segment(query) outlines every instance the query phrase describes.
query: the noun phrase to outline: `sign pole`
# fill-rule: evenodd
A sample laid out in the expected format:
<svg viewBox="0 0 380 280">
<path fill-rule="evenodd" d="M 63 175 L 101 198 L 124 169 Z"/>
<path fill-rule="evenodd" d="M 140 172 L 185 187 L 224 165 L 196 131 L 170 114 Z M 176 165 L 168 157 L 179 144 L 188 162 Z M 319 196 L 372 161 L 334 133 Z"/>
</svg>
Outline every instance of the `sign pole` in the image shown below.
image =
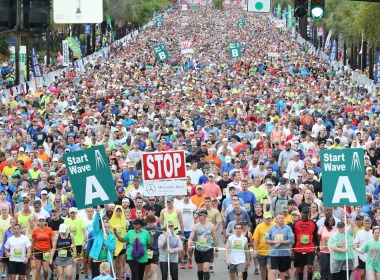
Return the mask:
<svg viewBox="0 0 380 280">
<path fill-rule="evenodd" d="M 347 250 L 348 248 L 348 236 L 346 226 L 347 228 L 347 220 L 346 205 L 344 205 L 345 221 L 345 240 Z M 348 259 L 348 250 L 346 253 L 346 279 L 349 280 L 350 277 L 349 276 Z"/>
<path fill-rule="evenodd" d="M 107 248 L 107 253 L 109 256 L 111 260 L 111 266 L 112 272 L 115 278 L 116 278 L 116 276 L 113 264 L 113 256 L 111 256 L 111 254 L 109 250 Z M 100 219 L 101 221 L 103 234 L 105 234 L 104 226 L 104 222 L 102 218 L 100 216 Z"/>
<path fill-rule="evenodd" d="M 170 280 L 170 257 L 169 250 L 170 248 L 169 243 L 169 239 L 170 235 L 167 238 L 167 242 L 166 240 L 167 245 L 167 249 L 168 265 L 168 272 L 167 276 L 168 278 L 166 279 Z M 170 234 L 170 232 L 168 225 L 169 220 L 168 219 L 167 202 L 167 197 L 165 194 L 165 203 L 166 219 L 166 229 L 169 234 Z"/>
</svg>

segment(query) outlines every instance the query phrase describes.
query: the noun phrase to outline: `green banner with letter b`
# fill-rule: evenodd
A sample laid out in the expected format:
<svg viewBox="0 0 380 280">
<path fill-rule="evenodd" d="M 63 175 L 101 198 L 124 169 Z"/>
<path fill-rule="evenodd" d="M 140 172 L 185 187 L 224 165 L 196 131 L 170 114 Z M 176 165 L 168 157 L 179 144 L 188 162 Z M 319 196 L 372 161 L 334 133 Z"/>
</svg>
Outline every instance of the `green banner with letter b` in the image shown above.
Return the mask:
<svg viewBox="0 0 380 280">
<path fill-rule="evenodd" d="M 113 202 L 118 200 L 112 176 L 104 146 L 102 145 L 70 153 L 65 153 L 63 157 L 71 184 L 75 197 L 78 210 Z"/>
<path fill-rule="evenodd" d="M 357 149 L 335 149 L 321 150 L 322 175 L 323 197 L 323 204 L 327 207 L 366 205 L 366 199 L 365 171 L 364 160 L 364 154 L 363 149 L 359 148 Z"/>
</svg>

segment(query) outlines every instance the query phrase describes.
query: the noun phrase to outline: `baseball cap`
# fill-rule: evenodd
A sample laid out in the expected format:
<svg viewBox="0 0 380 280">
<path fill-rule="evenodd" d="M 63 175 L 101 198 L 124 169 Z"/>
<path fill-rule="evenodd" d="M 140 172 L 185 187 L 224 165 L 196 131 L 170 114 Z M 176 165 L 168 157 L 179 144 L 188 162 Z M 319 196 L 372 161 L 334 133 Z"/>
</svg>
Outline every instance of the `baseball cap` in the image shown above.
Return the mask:
<svg viewBox="0 0 380 280">
<path fill-rule="evenodd" d="M 134 225 L 138 224 L 143 225 L 144 224 L 142 219 L 135 219 L 133 222 Z"/>
<path fill-rule="evenodd" d="M 174 197 L 172 196 L 167 196 L 166 200 L 169 202 L 173 202 L 174 201 Z"/>
<path fill-rule="evenodd" d="M 36 200 L 33 202 L 33 206 L 41 206 L 41 201 L 40 200 Z"/>
<path fill-rule="evenodd" d="M 272 218 L 272 214 L 269 212 L 264 212 L 263 217 L 264 219 L 268 218 Z"/>
<path fill-rule="evenodd" d="M 197 213 L 197 215 L 202 216 L 207 216 L 208 214 L 206 209 L 200 209 Z"/>
<path fill-rule="evenodd" d="M 372 167 L 368 167 L 367 166 L 366 171 L 372 171 Z"/>
<path fill-rule="evenodd" d="M 225 159 L 226 163 L 231 163 L 232 159 L 230 156 L 226 156 Z"/>
<path fill-rule="evenodd" d="M 303 207 L 301 210 L 302 213 L 309 213 L 310 212 L 310 208 L 308 207 Z"/>
<path fill-rule="evenodd" d="M 337 228 L 344 228 L 345 227 L 345 223 L 343 222 L 338 222 L 337 224 Z"/>
<path fill-rule="evenodd" d="M 45 190 L 42 190 L 41 192 L 41 196 L 43 194 L 47 194 L 49 193 Z"/>
<path fill-rule="evenodd" d="M 292 210 L 291 215 L 295 215 L 299 216 L 300 214 L 300 212 L 296 210 L 294 211 L 293 212 Z"/>
<path fill-rule="evenodd" d="M 122 179 L 118 179 L 117 182 L 123 182 L 123 180 Z"/>
<path fill-rule="evenodd" d="M 57 211 L 55 212 L 60 212 L 60 208 L 58 207 L 54 207 L 52 210 L 52 212 Z"/>
<path fill-rule="evenodd" d="M 60 223 L 59 230 L 60 233 L 65 233 L 67 231 L 68 227 L 66 224 L 62 223 L 61 225 Z"/>
<path fill-rule="evenodd" d="M 70 207 L 69 212 L 70 213 L 74 212 L 77 213 L 78 211 L 76 207 Z"/>
<path fill-rule="evenodd" d="M 118 187 L 117 190 L 118 193 L 124 193 L 124 188 L 122 187 Z"/>
<path fill-rule="evenodd" d="M 39 183 L 38 179 L 33 179 L 32 182 L 34 184 L 38 184 Z"/>
<path fill-rule="evenodd" d="M 287 205 L 283 205 L 282 207 L 282 211 L 288 211 L 288 206 Z"/>
<path fill-rule="evenodd" d="M 361 215 L 357 215 L 355 219 L 356 220 L 363 220 L 363 216 Z"/>
<path fill-rule="evenodd" d="M 168 221 L 167 223 L 168 227 L 170 226 L 174 226 L 174 223 L 172 221 Z"/>
<path fill-rule="evenodd" d="M 203 189 L 203 186 L 201 185 L 199 185 L 195 188 L 198 189 Z"/>
<path fill-rule="evenodd" d="M 237 215 L 241 215 L 242 213 L 243 212 L 239 209 L 237 209 L 234 213 Z"/>
<path fill-rule="evenodd" d="M 295 179 L 290 179 L 290 184 L 295 184 L 296 183 Z"/>
<path fill-rule="evenodd" d="M 62 189 L 63 187 L 64 186 L 60 183 L 56 184 L 55 188 L 58 189 Z"/>
<path fill-rule="evenodd" d="M 37 220 L 45 220 L 47 219 L 43 216 L 41 216 L 37 218 L 39 219 Z"/>
<path fill-rule="evenodd" d="M 310 174 L 314 174 L 313 175 L 315 174 L 313 170 L 308 170 L 309 175 Z"/>
<path fill-rule="evenodd" d="M 214 177 L 215 179 L 215 175 L 212 173 L 211 173 L 207 176 L 210 177 Z"/>
<path fill-rule="evenodd" d="M 284 178 L 280 178 L 279 182 L 281 183 L 279 184 L 286 184 L 286 179 Z"/>
</svg>

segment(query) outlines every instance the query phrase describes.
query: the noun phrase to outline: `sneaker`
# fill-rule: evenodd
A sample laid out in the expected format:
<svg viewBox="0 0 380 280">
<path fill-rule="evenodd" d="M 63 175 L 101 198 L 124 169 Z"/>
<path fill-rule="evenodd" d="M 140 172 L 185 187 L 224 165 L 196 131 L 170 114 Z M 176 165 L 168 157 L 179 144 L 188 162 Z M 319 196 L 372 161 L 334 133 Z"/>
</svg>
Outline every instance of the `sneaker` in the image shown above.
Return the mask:
<svg viewBox="0 0 380 280">
<path fill-rule="evenodd" d="M 6 277 L 6 273 L 4 271 L 2 274 L 2 278 L 5 278 Z"/>
<path fill-rule="evenodd" d="M 193 268 L 192 261 L 190 258 L 188 261 L 188 268 L 191 269 Z"/>
<path fill-rule="evenodd" d="M 313 279 L 318 280 L 322 279 L 321 278 L 321 276 L 319 272 L 315 272 L 313 276 Z"/>
<path fill-rule="evenodd" d="M 185 269 L 185 263 L 183 261 L 180 266 L 180 269 Z"/>
<path fill-rule="evenodd" d="M 188 256 L 186 255 L 185 255 L 184 260 L 185 264 L 188 260 Z"/>
<path fill-rule="evenodd" d="M 259 275 L 259 272 L 257 268 L 256 268 L 254 272 L 254 275 Z"/>
<path fill-rule="evenodd" d="M 213 266 L 210 266 L 210 271 L 208 272 L 213 273 L 214 273 Z"/>
</svg>

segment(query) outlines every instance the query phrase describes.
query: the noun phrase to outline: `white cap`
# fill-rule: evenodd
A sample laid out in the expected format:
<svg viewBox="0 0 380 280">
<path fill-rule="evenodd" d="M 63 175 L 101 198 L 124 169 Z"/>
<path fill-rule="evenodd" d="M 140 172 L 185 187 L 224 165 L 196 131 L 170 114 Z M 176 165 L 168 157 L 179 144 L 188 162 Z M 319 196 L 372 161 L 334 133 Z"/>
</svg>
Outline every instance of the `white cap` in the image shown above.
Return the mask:
<svg viewBox="0 0 380 280">
<path fill-rule="evenodd" d="M 21 147 L 20 146 L 19 151 L 24 151 L 24 149 L 25 148 Z"/>
<path fill-rule="evenodd" d="M 59 228 L 59 232 L 62 233 L 63 233 L 67 232 L 68 226 L 66 224 L 62 223 L 63 224 L 60 224 Z"/>
<path fill-rule="evenodd" d="M 232 160 L 230 156 L 226 156 L 225 159 L 226 163 L 231 163 Z"/>
<path fill-rule="evenodd" d="M 78 211 L 76 207 L 72 207 L 69 209 L 69 213 L 73 212 L 77 213 Z"/>
<path fill-rule="evenodd" d="M 58 162 L 58 158 L 55 157 L 51 160 L 54 162 Z"/>
<path fill-rule="evenodd" d="M 41 196 L 43 194 L 47 194 L 49 193 L 45 190 L 42 190 L 41 192 Z"/>
</svg>

